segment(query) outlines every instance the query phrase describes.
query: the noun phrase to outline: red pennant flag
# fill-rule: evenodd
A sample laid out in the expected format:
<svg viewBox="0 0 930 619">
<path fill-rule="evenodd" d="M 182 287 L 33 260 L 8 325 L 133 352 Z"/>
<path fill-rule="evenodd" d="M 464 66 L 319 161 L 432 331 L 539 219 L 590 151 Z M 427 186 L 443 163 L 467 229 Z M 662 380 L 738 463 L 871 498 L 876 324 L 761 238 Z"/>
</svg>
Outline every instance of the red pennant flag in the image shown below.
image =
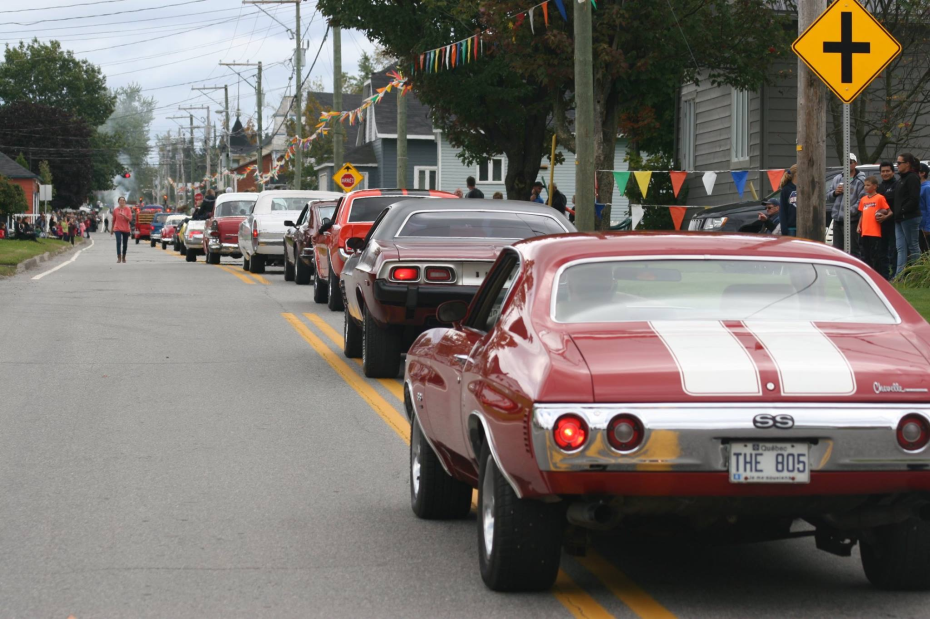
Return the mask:
<svg viewBox="0 0 930 619">
<path fill-rule="evenodd" d="M 668 207 L 675 226 L 675 230 L 680 230 L 684 217 L 686 213 L 687 207 L 679 206 L 675 207 Z"/>
<path fill-rule="evenodd" d="M 474 38 L 474 42 L 472 46 L 474 51 L 474 59 L 476 60 L 478 57 L 478 37 L 476 36 L 472 38 Z"/>
<path fill-rule="evenodd" d="M 420 57 L 420 66 L 421 72 L 424 68 L 424 62 L 425 54 L 421 54 Z"/>
<path fill-rule="evenodd" d="M 778 191 L 781 180 L 784 175 L 785 171 L 784 169 L 778 169 L 776 170 L 767 170 L 767 174 L 773 191 Z"/>
<path fill-rule="evenodd" d="M 519 28 L 523 23 L 525 19 L 526 13 L 522 13 L 517 16 L 514 28 L 515 29 Z"/>
<path fill-rule="evenodd" d="M 688 171 L 669 171 L 673 188 L 673 195 L 677 198 L 683 185 L 683 184 L 687 177 Z"/>
<path fill-rule="evenodd" d="M 546 2 L 542 4 L 542 8 L 543 12 L 545 26 L 548 28 L 549 24 L 548 9 L 548 0 Z"/>
</svg>

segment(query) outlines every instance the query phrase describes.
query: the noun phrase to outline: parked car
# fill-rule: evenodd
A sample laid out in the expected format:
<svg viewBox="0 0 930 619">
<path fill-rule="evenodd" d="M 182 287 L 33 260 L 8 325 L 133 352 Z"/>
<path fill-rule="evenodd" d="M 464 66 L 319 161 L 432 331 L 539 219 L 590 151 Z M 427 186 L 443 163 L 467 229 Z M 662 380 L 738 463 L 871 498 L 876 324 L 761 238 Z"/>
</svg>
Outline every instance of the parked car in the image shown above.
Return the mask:
<svg viewBox="0 0 930 619">
<path fill-rule="evenodd" d="M 238 243 L 238 229 L 240 224 L 248 215 L 258 196 L 256 193 L 224 193 L 217 197 L 213 212 L 205 225 L 205 233 L 203 237 L 203 248 L 206 262 L 210 264 L 219 264 L 222 256 L 230 256 L 237 259 L 242 257 Z"/>
<path fill-rule="evenodd" d="M 308 204 L 304 209 L 296 222 L 287 221 L 283 222 L 288 228 L 284 238 L 285 256 L 285 281 L 293 281 L 300 286 L 309 284 L 316 270 L 316 262 L 314 256 L 314 250 L 315 242 L 321 245 L 324 240 L 323 235 L 319 231 L 321 226 L 328 222 L 332 217 L 336 207 L 337 201 L 315 201 Z M 319 285 L 314 279 L 314 294 L 315 300 L 321 290 L 325 293 L 326 288 Z M 325 297 L 320 302 L 325 302 Z"/>
<path fill-rule="evenodd" d="M 184 251 L 187 262 L 195 262 L 197 255 L 203 254 L 203 239 L 206 221 L 204 220 L 190 220 L 185 224 L 183 236 L 185 249 Z"/>
<path fill-rule="evenodd" d="M 386 207 L 400 200 L 430 198 L 457 198 L 454 194 L 430 190 L 374 189 L 351 192 L 340 200 L 330 223 L 321 227 L 321 242 L 325 259 L 318 261 L 317 277 L 323 278 L 326 282 L 328 307 L 333 311 L 343 311 L 343 305 L 339 286 L 339 282 L 345 262 L 350 255 L 346 248 L 346 242 L 353 237 L 364 237 L 368 232 L 373 222 Z"/>
<path fill-rule="evenodd" d="M 243 269 L 255 273 L 263 273 L 267 264 L 283 264 L 284 256 L 284 246 L 283 239 L 286 228 L 283 221 L 296 219 L 302 209 L 311 200 L 334 199 L 343 195 L 335 192 L 316 191 L 274 190 L 261 192 L 249 214 L 239 225 L 238 238 L 239 250 L 243 257 Z"/>
<path fill-rule="evenodd" d="M 174 244 L 176 240 L 176 235 L 179 227 L 186 218 L 184 215 L 169 214 L 165 221 L 160 233 L 160 240 L 163 250 L 166 250 L 169 243 Z"/>
<path fill-rule="evenodd" d="M 161 239 L 161 233 L 165 223 L 172 214 L 166 213 L 156 213 L 152 220 L 150 231 L 150 246 L 154 248 Z"/>
<path fill-rule="evenodd" d="M 492 590 L 545 589 L 558 572 L 565 523 L 592 529 L 644 527 L 692 535 L 712 530 L 718 539 L 765 541 L 794 537 L 792 522 L 805 519 L 820 549 L 847 556 L 858 541 L 866 577 L 877 587 L 893 589 L 930 588 L 930 473 L 927 450 L 930 433 L 930 326 L 883 278 L 839 250 L 801 240 L 744 235 L 721 236 L 611 233 L 561 236 L 517 243 L 502 252 L 471 304 L 451 300 L 438 308 L 438 318 L 451 325 L 424 332 L 406 356 L 405 403 L 411 422 L 411 503 L 420 518 L 456 518 L 468 515 L 473 487 L 478 489 L 479 572 Z"/>
<path fill-rule="evenodd" d="M 344 264 L 341 281 L 344 304 L 344 354 L 348 357 L 361 357 L 364 374 L 369 377 L 396 377 L 400 371 L 402 355 L 416 336 L 426 328 L 435 325 L 436 306 L 447 300 L 470 301 L 500 251 L 516 240 L 576 230 L 565 217 L 550 207 L 530 202 L 492 200 L 404 200 L 385 209 L 371 228 L 367 238 L 351 237 L 346 244 L 353 253 Z"/>
<path fill-rule="evenodd" d="M 181 221 L 177 234 L 175 236 L 175 250 L 182 255 L 186 255 L 185 239 L 185 235 L 187 224 L 192 220 L 189 216 L 185 216 L 184 220 Z"/>
</svg>

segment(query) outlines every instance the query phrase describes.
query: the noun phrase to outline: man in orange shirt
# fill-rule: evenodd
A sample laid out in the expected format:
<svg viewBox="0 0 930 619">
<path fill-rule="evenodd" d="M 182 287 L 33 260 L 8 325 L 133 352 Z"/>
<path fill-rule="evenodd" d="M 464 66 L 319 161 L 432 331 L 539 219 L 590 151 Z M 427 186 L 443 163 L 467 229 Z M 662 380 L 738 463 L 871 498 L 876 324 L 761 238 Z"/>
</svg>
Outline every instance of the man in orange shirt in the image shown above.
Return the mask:
<svg viewBox="0 0 930 619">
<path fill-rule="evenodd" d="M 858 208 L 861 214 L 857 231 L 861 236 L 860 247 L 864 261 L 870 266 L 887 279 L 888 275 L 887 253 L 882 250 L 881 236 L 882 238 L 881 224 L 876 218 L 876 213 L 888 213 L 889 206 L 884 196 L 878 193 L 879 180 L 874 176 L 870 176 L 864 180 L 865 195 L 861 198 Z"/>
</svg>

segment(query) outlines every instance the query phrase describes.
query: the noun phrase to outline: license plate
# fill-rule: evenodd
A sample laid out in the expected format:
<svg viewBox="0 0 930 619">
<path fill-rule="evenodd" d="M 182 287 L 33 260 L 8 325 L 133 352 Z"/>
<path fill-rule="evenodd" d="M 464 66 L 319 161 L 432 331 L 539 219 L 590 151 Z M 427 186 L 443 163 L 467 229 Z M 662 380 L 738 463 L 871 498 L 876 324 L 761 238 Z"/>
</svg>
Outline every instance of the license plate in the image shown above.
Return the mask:
<svg viewBox="0 0 930 619">
<path fill-rule="evenodd" d="M 730 444 L 730 454 L 729 471 L 731 483 L 810 483 L 809 443 L 774 443 L 752 442 L 735 442 Z"/>
<path fill-rule="evenodd" d="M 463 267 L 462 284 L 468 286 L 477 286 L 481 284 L 486 277 L 491 266 L 490 264 L 472 263 L 464 263 Z"/>
</svg>

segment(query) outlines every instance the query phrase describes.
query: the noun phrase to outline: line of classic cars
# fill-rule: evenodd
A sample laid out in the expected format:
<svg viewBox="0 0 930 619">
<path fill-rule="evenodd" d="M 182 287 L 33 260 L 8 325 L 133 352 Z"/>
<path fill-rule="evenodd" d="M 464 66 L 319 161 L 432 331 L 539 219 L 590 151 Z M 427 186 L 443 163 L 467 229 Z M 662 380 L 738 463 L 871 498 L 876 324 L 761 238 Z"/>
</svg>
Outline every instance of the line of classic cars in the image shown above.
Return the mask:
<svg viewBox="0 0 930 619">
<path fill-rule="evenodd" d="M 247 215 L 220 200 L 205 235 L 189 222 L 175 234 L 170 216 L 161 235 L 209 256 L 240 254 L 247 270 L 279 259 L 287 281 L 313 286 L 312 301 L 343 312 L 345 357 L 361 357 L 366 376 L 403 379 L 404 409 L 410 422 L 409 499 L 416 518 L 437 520 L 468 518 L 477 489 L 478 573 L 489 588 L 499 591 L 538 591 L 554 585 L 563 552 L 583 555 L 594 531 L 621 529 L 729 543 L 813 537 L 818 549 L 848 557 L 858 543 L 866 579 L 882 589 L 930 589 L 930 326 L 885 280 L 860 261 L 821 243 L 759 235 L 674 233 L 580 233 L 555 209 L 525 201 L 459 200 L 445 193 L 368 190 L 339 196 L 317 192 L 264 192 L 256 196 Z"/>
</svg>

